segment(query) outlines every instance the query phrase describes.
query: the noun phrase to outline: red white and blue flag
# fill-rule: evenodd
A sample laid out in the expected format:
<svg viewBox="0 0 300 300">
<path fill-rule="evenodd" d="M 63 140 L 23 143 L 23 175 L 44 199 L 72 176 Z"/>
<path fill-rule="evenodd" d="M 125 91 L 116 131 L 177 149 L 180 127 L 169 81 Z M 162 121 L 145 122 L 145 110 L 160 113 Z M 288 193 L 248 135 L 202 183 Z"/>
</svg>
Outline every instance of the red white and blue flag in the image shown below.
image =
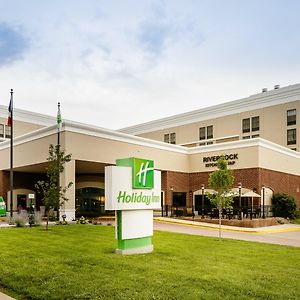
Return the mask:
<svg viewBox="0 0 300 300">
<path fill-rule="evenodd" d="M 7 126 L 11 127 L 11 123 L 12 109 L 12 97 L 11 97 L 8 109 L 9 114 L 8 115 Z"/>
</svg>

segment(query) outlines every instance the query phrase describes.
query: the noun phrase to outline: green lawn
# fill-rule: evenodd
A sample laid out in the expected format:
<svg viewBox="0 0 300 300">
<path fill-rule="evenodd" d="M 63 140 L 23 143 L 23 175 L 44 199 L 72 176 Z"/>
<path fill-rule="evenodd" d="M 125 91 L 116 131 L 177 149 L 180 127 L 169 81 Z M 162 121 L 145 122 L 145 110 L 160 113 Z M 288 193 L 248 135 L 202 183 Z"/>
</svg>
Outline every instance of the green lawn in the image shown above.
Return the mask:
<svg viewBox="0 0 300 300">
<path fill-rule="evenodd" d="M 72 225 L 67 226 L 52 226 L 48 232 L 43 228 L 16 228 L 0 230 L 0 260 L 0 286 L 17 299 L 155 299 L 300 299 L 300 248 L 229 240 L 218 241 L 214 238 L 159 232 L 155 232 L 154 239 L 155 252 L 147 255 L 123 256 L 114 254 L 115 244 L 113 227 L 89 225 Z"/>
</svg>

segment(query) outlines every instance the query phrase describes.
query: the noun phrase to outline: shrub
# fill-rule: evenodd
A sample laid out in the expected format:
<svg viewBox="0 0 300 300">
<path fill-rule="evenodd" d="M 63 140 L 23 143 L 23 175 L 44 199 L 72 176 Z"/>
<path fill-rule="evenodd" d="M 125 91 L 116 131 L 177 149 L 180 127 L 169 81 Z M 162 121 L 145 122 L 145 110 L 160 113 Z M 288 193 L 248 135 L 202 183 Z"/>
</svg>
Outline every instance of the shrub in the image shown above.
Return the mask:
<svg viewBox="0 0 300 300">
<path fill-rule="evenodd" d="M 89 223 L 88 220 L 89 219 L 87 219 L 82 216 L 81 215 L 80 219 L 79 219 L 75 222 L 78 224 L 88 224 Z"/>
<path fill-rule="evenodd" d="M 294 214 L 295 218 L 296 219 L 300 219 L 300 209 L 299 209 L 297 210 L 296 210 Z"/>
<path fill-rule="evenodd" d="M 273 211 L 274 215 L 278 217 L 291 218 L 295 218 L 296 204 L 294 197 L 291 196 L 283 193 L 276 193 L 278 194 L 274 194 L 273 199 L 272 197 Z"/>
<path fill-rule="evenodd" d="M 42 213 L 39 211 L 35 211 L 35 223 L 38 227 L 39 226 L 42 224 Z"/>
<path fill-rule="evenodd" d="M 56 223 L 54 224 L 59 225 L 68 225 L 68 222 L 65 220 L 61 221 L 60 219 L 60 221 L 56 221 Z"/>
<path fill-rule="evenodd" d="M 10 223 L 14 225 L 16 225 L 16 227 L 25 227 L 27 222 L 28 222 L 28 218 L 27 214 L 20 214 L 13 216 L 13 217 Z"/>
</svg>

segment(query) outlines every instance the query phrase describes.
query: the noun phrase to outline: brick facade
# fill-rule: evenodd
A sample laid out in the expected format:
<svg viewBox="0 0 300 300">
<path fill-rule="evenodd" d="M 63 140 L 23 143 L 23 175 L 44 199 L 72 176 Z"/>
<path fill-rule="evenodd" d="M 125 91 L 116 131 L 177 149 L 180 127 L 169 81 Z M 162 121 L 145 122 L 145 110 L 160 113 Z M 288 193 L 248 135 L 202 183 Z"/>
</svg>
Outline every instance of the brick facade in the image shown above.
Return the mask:
<svg viewBox="0 0 300 300">
<path fill-rule="evenodd" d="M 5 200 L 6 198 L 6 196 L 9 189 L 9 172 L 4 171 L 0 171 L 0 195 L 4 197 Z"/>
<path fill-rule="evenodd" d="M 23 189 L 36 190 L 35 187 L 34 187 L 38 180 L 44 180 L 46 179 L 45 174 L 29 173 L 14 172 L 13 177 L 14 175 L 14 190 L 17 189 Z M 5 201 L 7 197 L 7 193 L 10 189 L 10 172 L 8 171 L 0 171 L 0 195 L 4 197 Z M 37 193 L 36 198 L 37 204 L 39 205 L 41 200 L 40 199 L 40 195 L 38 194 Z M 15 199 L 16 195 L 14 195 Z"/>
<path fill-rule="evenodd" d="M 243 187 L 255 191 L 259 194 L 263 185 L 271 189 L 274 193 L 281 192 L 291 195 L 296 199 L 297 207 L 300 207 L 300 176 L 270 170 L 261 168 L 249 168 L 247 169 L 233 170 L 233 174 L 235 179 L 234 182 L 233 187 L 238 187 L 238 183 L 241 182 Z M 207 189 L 209 174 L 212 172 L 206 172 L 188 173 L 167 171 L 162 173 L 162 189 L 165 193 L 165 204 L 172 205 L 171 187 L 174 192 L 186 192 L 186 202 L 188 207 L 192 207 L 192 197 L 191 193 L 201 189 L 202 183 Z"/>
</svg>

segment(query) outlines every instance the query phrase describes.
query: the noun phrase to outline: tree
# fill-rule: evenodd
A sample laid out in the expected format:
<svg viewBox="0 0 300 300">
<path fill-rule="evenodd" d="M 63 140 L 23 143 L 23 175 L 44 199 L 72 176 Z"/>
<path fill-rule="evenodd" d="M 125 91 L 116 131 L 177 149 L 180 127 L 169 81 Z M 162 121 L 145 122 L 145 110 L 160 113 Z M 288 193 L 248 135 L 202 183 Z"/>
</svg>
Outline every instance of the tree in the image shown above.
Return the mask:
<svg viewBox="0 0 300 300">
<path fill-rule="evenodd" d="M 208 182 L 210 187 L 217 192 L 214 194 L 208 195 L 212 204 L 216 206 L 219 212 L 219 239 L 221 239 L 221 225 L 222 209 L 230 208 L 233 198 L 230 192 L 234 179 L 232 172 L 227 166 L 227 163 L 224 157 L 221 157 L 217 162 L 217 166 L 218 170 L 215 171 L 210 174 Z"/>
<path fill-rule="evenodd" d="M 272 198 L 273 211 L 274 215 L 278 217 L 291 218 L 293 219 L 295 217 L 296 207 L 297 209 L 296 202 L 293 196 L 288 195 L 284 193 L 276 193 Z"/>
<path fill-rule="evenodd" d="M 45 206 L 45 211 L 47 219 L 46 228 L 48 231 L 49 215 L 51 209 L 58 209 L 68 200 L 65 195 L 68 189 L 72 186 L 73 182 L 69 182 L 65 187 L 61 187 L 59 179 L 60 175 L 64 170 L 65 163 L 69 162 L 71 159 L 71 154 L 65 155 L 64 151 L 60 150 L 60 145 L 53 146 L 51 143 L 49 146 L 49 156 L 47 159 L 49 162 L 46 175 L 48 180 L 42 181 L 38 181 L 35 185 L 37 190 L 42 196 L 42 200 Z"/>
</svg>

